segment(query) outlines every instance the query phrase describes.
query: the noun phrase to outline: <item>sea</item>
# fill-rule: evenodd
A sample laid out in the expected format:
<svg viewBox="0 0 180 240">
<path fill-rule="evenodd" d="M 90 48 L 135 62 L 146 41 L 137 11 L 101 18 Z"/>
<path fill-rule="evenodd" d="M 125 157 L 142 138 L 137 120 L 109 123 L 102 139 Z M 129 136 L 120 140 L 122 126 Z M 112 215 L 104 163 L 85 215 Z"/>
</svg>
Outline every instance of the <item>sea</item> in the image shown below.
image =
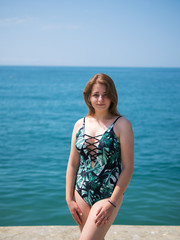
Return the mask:
<svg viewBox="0 0 180 240">
<path fill-rule="evenodd" d="M 124 195 L 124 199 L 114 224 L 127 225 L 180 225 L 180 68 L 146 68 L 100 67 L 60 67 L 16 66 L 0 66 L 0 226 L 26 226 L 49 225 L 76 225 L 67 206 L 65 197 L 66 171 L 70 151 L 71 137 L 74 124 L 79 119 L 87 115 L 88 111 L 83 99 L 83 91 L 89 79 L 97 73 L 104 73 L 108 75 L 114 80 L 118 94 L 118 110 L 125 117 L 130 120 L 134 131 L 135 147 L 134 159 L 135 163 L 134 172 L 130 183 Z"/>
</svg>

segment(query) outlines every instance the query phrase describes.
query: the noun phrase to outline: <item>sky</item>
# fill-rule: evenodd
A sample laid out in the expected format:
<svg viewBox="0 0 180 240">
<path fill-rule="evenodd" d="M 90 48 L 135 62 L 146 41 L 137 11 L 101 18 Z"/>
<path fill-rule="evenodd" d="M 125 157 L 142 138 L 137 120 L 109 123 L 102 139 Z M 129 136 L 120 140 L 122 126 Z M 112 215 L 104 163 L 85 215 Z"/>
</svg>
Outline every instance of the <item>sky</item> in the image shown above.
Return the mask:
<svg viewBox="0 0 180 240">
<path fill-rule="evenodd" d="M 0 65 L 22 65 L 45 66 L 95 66 L 130 67 L 180 67 L 180 0 L 75 0 L 33 0 L 29 1 L 25 0 L 0 0 Z"/>
</svg>

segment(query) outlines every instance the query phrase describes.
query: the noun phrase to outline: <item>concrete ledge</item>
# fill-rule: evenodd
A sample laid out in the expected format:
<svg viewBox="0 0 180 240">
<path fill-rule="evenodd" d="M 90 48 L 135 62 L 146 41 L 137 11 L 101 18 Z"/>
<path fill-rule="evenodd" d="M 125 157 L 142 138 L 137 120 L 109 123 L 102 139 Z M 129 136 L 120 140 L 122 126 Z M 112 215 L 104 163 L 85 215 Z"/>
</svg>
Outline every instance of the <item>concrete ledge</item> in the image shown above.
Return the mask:
<svg viewBox="0 0 180 240">
<path fill-rule="evenodd" d="M 0 240 L 78 240 L 80 234 L 78 226 L 26 226 L 24 227 L 0 227 Z M 112 225 L 106 236 L 106 240 L 163 240 L 180 240 L 180 226 L 138 226 L 116 225 Z"/>
</svg>

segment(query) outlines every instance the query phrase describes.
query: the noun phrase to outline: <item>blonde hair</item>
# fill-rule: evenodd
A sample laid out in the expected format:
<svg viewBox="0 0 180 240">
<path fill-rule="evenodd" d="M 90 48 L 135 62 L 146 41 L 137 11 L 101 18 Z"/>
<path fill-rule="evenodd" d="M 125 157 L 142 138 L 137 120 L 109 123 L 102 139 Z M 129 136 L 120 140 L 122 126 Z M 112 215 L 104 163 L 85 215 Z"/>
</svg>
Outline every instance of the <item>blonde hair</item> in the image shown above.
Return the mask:
<svg viewBox="0 0 180 240">
<path fill-rule="evenodd" d="M 97 83 L 104 85 L 105 85 L 106 89 L 107 96 L 111 101 L 110 107 L 109 108 L 109 112 L 114 115 L 121 116 L 118 111 L 117 108 L 118 101 L 118 97 L 115 85 L 112 79 L 107 75 L 102 73 L 98 73 L 91 78 L 87 84 L 83 92 L 83 94 L 85 102 L 89 109 L 89 111 L 88 115 L 94 115 L 95 111 L 91 104 L 90 100 L 90 97 L 93 85 Z"/>
</svg>

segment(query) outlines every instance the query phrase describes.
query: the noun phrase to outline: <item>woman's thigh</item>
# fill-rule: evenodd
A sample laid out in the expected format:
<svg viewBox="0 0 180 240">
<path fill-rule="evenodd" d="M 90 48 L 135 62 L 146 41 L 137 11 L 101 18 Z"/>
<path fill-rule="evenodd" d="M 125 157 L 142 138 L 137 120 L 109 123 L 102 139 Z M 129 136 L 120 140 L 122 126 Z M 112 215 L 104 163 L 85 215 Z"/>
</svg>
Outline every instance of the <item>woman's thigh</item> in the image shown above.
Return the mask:
<svg viewBox="0 0 180 240">
<path fill-rule="evenodd" d="M 96 214 L 100 206 L 102 206 L 103 202 L 106 202 L 107 200 L 108 199 L 101 200 L 94 204 L 91 209 L 89 213 L 88 217 L 82 231 L 81 235 L 80 240 L 103 240 L 108 230 L 113 223 L 116 217 L 123 200 L 123 195 L 117 206 L 114 210 L 107 224 L 105 224 L 102 226 L 98 226 L 95 224 L 95 220 Z"/>
<path fill-rule="evenodd" d="M 80 230 L 82 231 L 83 228 L 85 224 L 89 214 L 91 208 L 83 199 L 75 189 L 75 198 L 76 202 L 81 210 L 82 212 L 82 216 L 80 216 L 81 222 L 82 220 L 82 224 L 80 225 L 79 226 Z"/>
</svg>

